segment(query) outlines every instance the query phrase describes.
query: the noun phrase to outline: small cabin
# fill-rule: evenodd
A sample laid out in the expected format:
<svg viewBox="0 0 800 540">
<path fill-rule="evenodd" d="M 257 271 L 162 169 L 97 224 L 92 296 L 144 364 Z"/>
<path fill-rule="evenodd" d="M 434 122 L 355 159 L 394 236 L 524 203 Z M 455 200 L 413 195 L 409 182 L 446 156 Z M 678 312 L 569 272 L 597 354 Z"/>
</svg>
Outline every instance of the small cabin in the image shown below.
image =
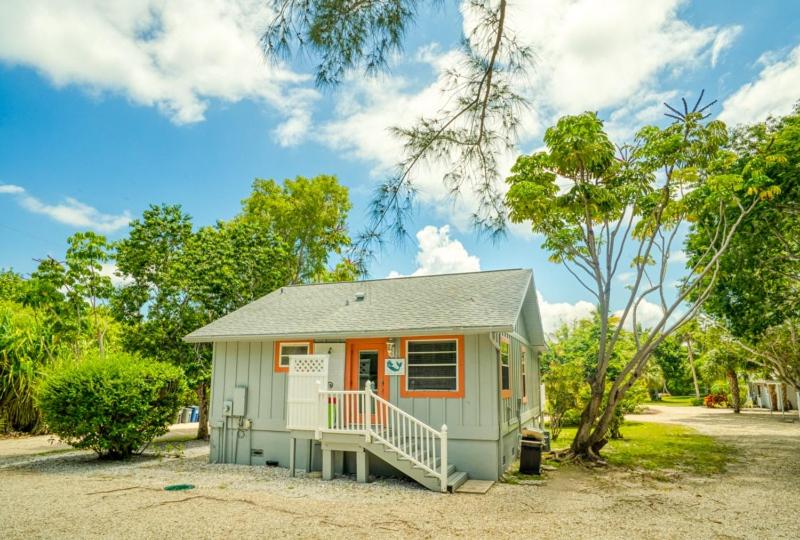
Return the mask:
<svg viewBox="0 0 800 540">
<path fill-rule="evenodd" d="M 189 334 L 185 341 L 213 343 L 210 415 L 210 461 L 217 463 L 279 466 L 321 472 L 324 480 L 339 474 L 355 474 L 360 482 L 372 475 L 406 475 L 432 490 L 453 490 L 468 478 L 496 481 L 516 458 L 523 427 L 542 427 L 539 357 L 545 345 L 532 270 L 525 269 L 506 270 L 283 287 Z"/>
</svg>

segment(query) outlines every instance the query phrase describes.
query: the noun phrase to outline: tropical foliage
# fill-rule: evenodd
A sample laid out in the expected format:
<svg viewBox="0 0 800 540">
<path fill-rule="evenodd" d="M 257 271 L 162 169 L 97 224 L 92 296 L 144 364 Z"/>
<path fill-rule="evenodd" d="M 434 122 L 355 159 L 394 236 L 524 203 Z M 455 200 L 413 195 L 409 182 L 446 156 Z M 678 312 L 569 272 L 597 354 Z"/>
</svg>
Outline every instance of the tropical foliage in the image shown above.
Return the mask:
<svg viewBox="0 0 800 540">
<path fill-rule="evenodd" d="M 92 352 L 101 353 L 116 346 L 120 325 L 114 320 L 105 303 L 112 290 L 110 279 L 101 274 L 102 264 L 108 260 L 109 247 L 104 237 L 90 233 L 79 233 L 69 238 L 65 261 L 60 261 L 50 257 L 41 260 L 29 280 L 11 271 L 0 272 L 0 430 L 31 431 L 35 432 L 44 428 L 35 400 L 35 391 L 43 370 L 60 360 L 75 359 Z"/>
<path fill-rule="evenodd" d="M 743 220 L 738 234 L 732 239 L 729 250 L 720 258 L 720 267 L 703 307 L 708 316 L 725 329 L 752 361 L 761 365 L 767 377 L 776 377 L 792 385 L 800 384 L 800 359 L 797 341 L 800 306 L 800 185 L 800 105 L 791 115 L 739 129 L 734 133 L 733 144 L 739 155 L 731 166 L 737 174 L 757 178 L 770 178 L 779 191 L 771 205 L 761 205 Z M 713 243 L 714 231 L 721 219 L 732 219 L 729 211 L 721 216 L 701 213 L 686 245 L 693 262 Z"/>
<path fill-rule="evenodd" d="M 543 377 L 547 402 L 545 406 L 549 419 L 552 438 L 556 441 L 563 426 L 576 426 L 580 423 L 581 413 L 591 396 L 590 382 L 592 373 L 596 367 L 600 328 L 599 317 L 596 313 L 592 319 L 578 321 L 570 325 L 566 324 L 559 328 L 542 360 Z M 620 428 L 625 414 L 633 413 L 640 404 L 646 401 L 652 388 L 659 389 L 664 383 L 660 370 L 657 365 L 651 365 L 648 373 L 627 395 L 618 408 L 610 430 L 611 438 L 621 438 Z M 631 333 L 623 330 L 620 346 L 615 350 L 610 369 L 612 377 L 618 375 L 625 364 L 635 352 L 635 345 Z"/>
<path fill-rule="evenodd" d="M 211 359 L 210 346 L 187 344 L 182 338 L 196 329 L 284 285 L 314 281 L 353 280 L 356 266 L 342 256 L 350 241 L 345 225 L 350 205 L 347 189 L 332 176 L 286 180 L 282 185 L 270 180 L 255 180 L 252 194 L 244 200 L 242 213 L 231 220 L 197 228 L 179 205 L 152 205 L 131 223 L 128 235 L 112 245 L 91 231 L 70 236 L 64 260 L 44 257 L 28 279 L 11 271 L 0 271 L 0 421 L 4 429 L 30 431 L 44 427 L 33 395 L 42 372 L 52 365 L 78 364 L 85 358 L 128 351 L 143 359 L 166 362 L 181 369 L 201 406 L 200 438 L 206 436 L 207 401 Z M 116 263 L 116 277 L 109 272 Z"/>
</svg>

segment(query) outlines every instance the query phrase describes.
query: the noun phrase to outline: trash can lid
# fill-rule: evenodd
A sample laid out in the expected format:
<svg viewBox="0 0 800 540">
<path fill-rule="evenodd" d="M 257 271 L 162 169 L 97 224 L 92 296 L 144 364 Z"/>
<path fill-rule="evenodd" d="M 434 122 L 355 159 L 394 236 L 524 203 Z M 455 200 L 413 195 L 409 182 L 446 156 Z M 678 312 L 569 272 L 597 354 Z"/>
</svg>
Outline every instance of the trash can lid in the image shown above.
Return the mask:
<svg viewBox="0 0 800 540">
<path fill-rule="evenodd" d="M 544 443 L 540 441 L 528 440 L 525 439 L 521 441 L 521 445 L 523 446 L 534 447 L 542 447 Z"/>
<path fill-rule="evenodd" d="M 543 432 L 537 430 L 529 429 L 522 429 L 522 435 L 523 439 L 528 439 L 540 441 L 544 439 L 545 436 Z"/>
</svg>

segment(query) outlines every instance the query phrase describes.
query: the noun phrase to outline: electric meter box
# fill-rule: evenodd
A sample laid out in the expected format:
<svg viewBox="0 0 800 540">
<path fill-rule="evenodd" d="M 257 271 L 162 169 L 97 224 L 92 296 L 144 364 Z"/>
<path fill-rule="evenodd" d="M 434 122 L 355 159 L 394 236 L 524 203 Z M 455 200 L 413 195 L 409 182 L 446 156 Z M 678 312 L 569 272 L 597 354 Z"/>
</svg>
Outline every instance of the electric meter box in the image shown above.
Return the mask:
<svg viewBox="0 0 800 540">
<path fill-rule="evenodd" d="M 246 392 L 247 388 L 244 386 L 236 386 L 234 389 L 233 399 L 233 403 L 232 416 L 241 417 L 245 416 L 246 412 Z"/>
</svg>

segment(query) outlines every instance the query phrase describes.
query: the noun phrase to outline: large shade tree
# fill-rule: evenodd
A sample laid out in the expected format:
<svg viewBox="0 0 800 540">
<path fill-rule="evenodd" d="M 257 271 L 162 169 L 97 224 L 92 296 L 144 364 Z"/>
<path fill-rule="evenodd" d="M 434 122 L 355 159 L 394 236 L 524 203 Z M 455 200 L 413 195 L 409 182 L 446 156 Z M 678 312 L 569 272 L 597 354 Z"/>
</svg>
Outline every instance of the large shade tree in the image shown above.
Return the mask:
<svg viewBox="0 0 800 540">
<path fill-rule="evenodd" d="M 736 338 L 754 341 L 767 329 L 800 312 L 800 106 L 793 114 L 738 129 L 734 134 L 732 145 L 737 150 L 737 159 L 731 164 L 732 173 L 748 176 L 767 176 L 780 190 L 772 204 L 760 206 L 742 220 L 738 234 L 733 238 L 727 251 L 720 259 L 720 270 L 705 302 L 704 311 L 728 328 Z M 735 217 L 735 210 L 730 209 L 724 214 L 705 212 L 699 215 L 687 245 L 689 256 L 697 259 L 708 249 L 720 220 L 729 220 Z"/>
<path fill-rule="evenodd" d="M 800 326 L 798 315 L 800 311 L 800 105 L 791 114 L 739 129 L 735 132 L 733 143 L 739 152 L 732 168 L 741 175 L 767 175 L 780 190 L 772 204 L 760 206 L 744 219 L 728 250 L 720 259 L 720 270 L 705 302 L 704 309 L 717 323 L 725 327 L 732 337 L 748 354 L 751 361 L 761 364 L 770 374 L 796 386 L 800 383 L 797 337 Z M 688 250 L 693 261 L 707 250 L 720 219 L 731 220 L 729 212 L 722 216 L 705 213 L 698 219 L 688 242 Z"/>
<path fill-rule="evenodd" d="M 546 150 L 520 157 L 513 168 L 507 200 L 513 222 L 530 222 L 533 232 L 544 236 L 543 248 L 549 252 L 551 260 L 562 265 L 595 300 L 599 314 L 597 362 L 587 378 L 592 393 L 582 412 L 577 434 L 565 457 L 598 460 L 619 404 L 645 372 L 651 356 L 660 343 L 692 318 L 707 296 L 719 270 L 720 261 L 741 223 L 762 201 L 776 194 L 765 174 L 743 174 L 730 169 L 737 156 L 728 146 L 728 129 L 719 121 L 706 122 L 698 100 L 696 106 L 672 113 L 676 122 L 664 128 L 649 126 L 639 130 L 632 145 L 615 146 L 594 113 L 563 117 L 545 133 Z M 727 217 L 719 221 L 708 247 L 685 273 L 678 294 L 671 294 L 666 277 L 670 256 L 683 227 L 702 212 Z M 610 373 L 610 364 L 626 326 L 632 328 L 635 351 L 618 372 Z M 649 328 L 642 328 L 637 320 L 638 308 L 646 300 L 659 304 L 662 314 Z M 633 281 L 625 288 L 615 287 L 615 275 L 624 269 L 633 273 Z M 612 319 L 612 300 L 622 308 Z"/>
<path fill-rule="evenodd" d="M 290 273 L 285 244 L 268 230 L 245 222 L 235 221 L 193 231 L 190 218 L 177 206 L 154 206 L 144 212 L 143 219 L 132 221 L 130 236 L 119 243 L 117 253 L 118 269 L 130 282 L 120 289 L 114 303 L 118 316 L 124 323 L 124 337 L 126 348 L 147 357 L 169 362 L 181 367 L 197 394 L 201 411 L 198 437 L 205 437 L 207 433 L 208 390 L 211 362 L 211 349 L 206 345 L 185 343 L 183 337 L 195 329 L 240 307 L 288 282 Z"/>
<path fill-rule="evenodd" d="M 211 358 L 211 350 L 207 345 L 185 343 L 183 337 L 198 328 L 284 285 L 293 283 L 337 279 L 352 279 L 351 266 L 336 259 L 349 242 L 345 223 L 350 204 L 347 190 L 334 176 L 288 179 L 282 187 L 273 181 L 256 180 L 253 192 L 243 203 L 243 212 L 230 221 L 194 230 L 190 216 L 178 206 L 151 206 L 142 217 L 131 222 L 129 236 L 118 243 L 116 256 L 118 271 L 128 282 L 115 293 L 113 304 L 117 316 L 124 324 L 124 341 L 127 349 L 146 356 L 181 366 L 198 396 L 201 414 L 198 437 L 206 437 Z"/>
</svg>

